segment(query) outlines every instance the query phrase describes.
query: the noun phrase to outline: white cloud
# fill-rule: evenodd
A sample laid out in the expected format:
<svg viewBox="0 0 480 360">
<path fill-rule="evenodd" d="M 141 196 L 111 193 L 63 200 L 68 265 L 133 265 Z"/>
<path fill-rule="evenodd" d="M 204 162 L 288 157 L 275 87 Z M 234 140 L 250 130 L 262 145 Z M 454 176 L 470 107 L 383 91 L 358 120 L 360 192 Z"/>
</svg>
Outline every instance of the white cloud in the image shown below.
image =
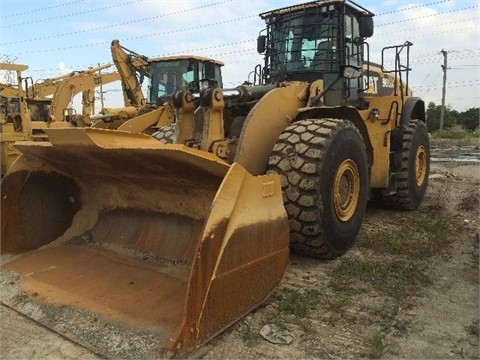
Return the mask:
<svg viewBox="0 0 480 360">
<path fill-rule="evenodd" d="M 69 68 L 68 68 L 64 62 L 60 62 L 58 65 L 58 70 L 59 68 L 60 72 L 62 75 L 71 73 L 73 71 Z"/>
</svg>

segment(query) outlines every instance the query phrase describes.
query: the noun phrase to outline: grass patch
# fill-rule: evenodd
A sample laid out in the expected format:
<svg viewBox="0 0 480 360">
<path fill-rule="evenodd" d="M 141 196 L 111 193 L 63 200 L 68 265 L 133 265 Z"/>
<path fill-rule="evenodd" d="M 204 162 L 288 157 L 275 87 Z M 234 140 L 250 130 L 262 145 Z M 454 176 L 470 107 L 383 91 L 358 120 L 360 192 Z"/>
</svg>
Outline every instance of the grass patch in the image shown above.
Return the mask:
<svg viewBox="0 0 480 360">
<path fill-rule="evenodd" d="M 326 297 L 322 300 L 325 308 L 325 314 L 323 319 L 327 324 L 331 325 L 335 325 L 339 321 L 343 319 L 350 323 L 355 323 L 357 317 L 350 312 L 350 314 L 348 311 L 352 304 L 353 300 L 351 295 L 340 292 L 335 292 L 335 295 L 333 295 Z"/>
<path fill-rule="evenodd" d="M 392 297 L 398 300 L 414 294 L 423 286 L 430 283 L 429 279 L 424 273 L 417 263 L 409 260 L 397 260 L 381 262 L 365 259 L 355 257 L 351 258 L 343 257 L 330 272 L 331 284 L 334 289 L 340 291 L 348 288 L 352 289 L 362 284 L 364 284 L 384 294 Z"/>
<path fill-rule="evenodd" d="M 373 337 L 371 343 L 370 351 L 369 356 L 370 359 L 380 359 L 383 353 L 386 348 L 386 344 L 384 343 L 382 331 L 376 330 L 373 335 Z"/>
<path fill-rule="evenodd" d="M 470 335 L 475 335 L 473 336 L 479 337 L 480 335 L 479 322 L 477 319 L 476 321 L 472 321 L 472 322 L 470 325 L 466 326 L 465 327 L 466 332 Z"/>
<path fill-rule="evenodd" d="M 470 194 L 464 197 L 457 206 L 457 209 L 461 211 L 478 211 L 479 208 L 480 210 L 480 197 L 478 193 L 477 194 L 473 193 L 475 194 Z"/>
<path fill-rule="evenodd" d="M 317 305 L 319 301 L 320 293 L 318 290 L 310 289 L 311 290 L 299 291 L 294 291 L 289 293 L 280 301 L 279 306 L 279 310 L 281 313 L 290 314 L 303 318 L 307 317 L 312 309 Z"/>
<path fill-rule="evenodd" d="M 249 344 L 257 340 L 258 338 L 258 336 L 256 332 L 252 331 L 250 325 L 245 324 L 242 328 L 240 332 L 240 334 L 241 338 L 244 343 L 245 344 Z"/>
<path fill-rule="evenodd" d="M 437 130 L 432 132 L 431 134 L 433 141 L 439 139 L 460 140 L 464 140 L 458 145 L 477 145 L 479 141 L 480 135 L 480 131 L 478 127 L 475 131 L 464 130 L 460 127 L 453 127 L 442 130 L 443 131 Z"/>
<path fill-rule="evenodd" d="M 329 303 L 328 308 L 331 312 L 339 314 L 343 317 L 343 315 L 350 304 L 351 304 L 352 300 L 350 297 L 346 296 L 343 294 L 335 294 L 335 298 L 334 296 Z"/>
<path fill-rule="evenodd" d="M 454 219 L 451 215 L 442 212 L 435 214 L 422 214 L 416 213 L 415 216 L 408 216 L 403 226 L 392 229 L 384 228 L 374 231 L 363 237 L 359 242 L 359 246 L 369 249 L 381 254 L 388 254 L 407 257 L 409 259 L 424 259 L 440 253 L 446 249 L 451 241 L 451 237 L 446 236 L 454 231 Z"/>
</svg>

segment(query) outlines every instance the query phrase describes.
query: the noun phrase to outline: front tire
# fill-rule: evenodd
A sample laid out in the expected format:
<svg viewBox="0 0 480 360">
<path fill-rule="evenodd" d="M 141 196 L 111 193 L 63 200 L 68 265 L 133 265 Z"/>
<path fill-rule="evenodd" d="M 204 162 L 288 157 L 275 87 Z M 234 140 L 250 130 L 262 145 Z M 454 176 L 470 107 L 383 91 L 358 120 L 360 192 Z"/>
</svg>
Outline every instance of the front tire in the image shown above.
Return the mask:
<svg viewBox="0 0 480 360">
<path fill-rule="evenodd" d="M 151 135 L 153 137 L 163 143 L 168 144 L 172 144 L 173 142 L 174 135 L 175 131 L 175 124 L 171 124 L 160 128 L 155 132 Z"/>
<path fill-rule="evenodd" d="M 289 218 L 292 250 L 310 256 L 325 259 L 332 259 L 344 253 L 354 242 L 362 224 L 366 206 L 368 190 L 368 164 L 365 147 L 362 137 L 356 127 L 349 121 L 333 119 L 310 119 L 298 121 L 286 128 L 275 145 L 269 160 L 269 171 L 280 173 L 282 180 L 282 188 L 284 196 L 284 202 Z"/>
</svg>

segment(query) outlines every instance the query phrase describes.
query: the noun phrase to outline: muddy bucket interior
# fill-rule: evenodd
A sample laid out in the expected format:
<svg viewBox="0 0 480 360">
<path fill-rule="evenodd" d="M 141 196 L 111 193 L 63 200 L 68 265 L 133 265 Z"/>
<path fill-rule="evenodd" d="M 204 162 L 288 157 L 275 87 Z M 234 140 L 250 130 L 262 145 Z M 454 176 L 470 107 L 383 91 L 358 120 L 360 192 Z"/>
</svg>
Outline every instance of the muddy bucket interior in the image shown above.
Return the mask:
<svg viewBox="0 0 480 360">
<path fill-rule="evenodd" d="M 18 147 L 24 155 L 19 164 L 2 181 L 2 254 L 19 254 L 14 260 L 2 265 L 2 286 L 8 288 L 1 301 L 107 357 L 127 356 L 141 353 L 145 357 L 186 354 L 202 344 L 265 300 L 283 276 L 288 256 L 288 225 L 282 202 L 279 180 L 276 176 L 252 176 L 238 165 L 230 166 L 207 154 L 175 145 L 165 145 L 139 137 L 134 148 L 116 134 L 105 140 L 104 130 L 88 131 L 82 129 L 75 141 L 44 143 L 26 143 Z M 112 348 L 112 341 L 124 344 Z"/>
</svg>

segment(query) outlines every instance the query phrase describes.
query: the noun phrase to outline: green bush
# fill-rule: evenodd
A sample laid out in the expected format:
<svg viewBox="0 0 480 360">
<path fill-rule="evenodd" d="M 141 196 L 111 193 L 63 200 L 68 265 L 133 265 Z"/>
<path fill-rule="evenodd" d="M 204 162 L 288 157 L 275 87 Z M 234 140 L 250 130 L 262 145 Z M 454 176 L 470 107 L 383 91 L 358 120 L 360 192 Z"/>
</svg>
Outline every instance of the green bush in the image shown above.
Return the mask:
<svg viewBox="0 0 480 360">
<path fill-rule="evenodd" d="M 459 112 L 450 108 L 450 106 L 446 106 L 444 112 L 443 130 L 446 131 L 458 124 L 464 130 L 472 132 L 479 128 L 480 124 L 480 108 L 471 108 L 463 112 Z M 440 129 L 440 125 L 441 105 L 437 105 L 432 102 L 430 102 L 426 111 L 428 129 L 432 132 Z M 458 135 L 456 132 L 452 136 Z"/>
</svg>

